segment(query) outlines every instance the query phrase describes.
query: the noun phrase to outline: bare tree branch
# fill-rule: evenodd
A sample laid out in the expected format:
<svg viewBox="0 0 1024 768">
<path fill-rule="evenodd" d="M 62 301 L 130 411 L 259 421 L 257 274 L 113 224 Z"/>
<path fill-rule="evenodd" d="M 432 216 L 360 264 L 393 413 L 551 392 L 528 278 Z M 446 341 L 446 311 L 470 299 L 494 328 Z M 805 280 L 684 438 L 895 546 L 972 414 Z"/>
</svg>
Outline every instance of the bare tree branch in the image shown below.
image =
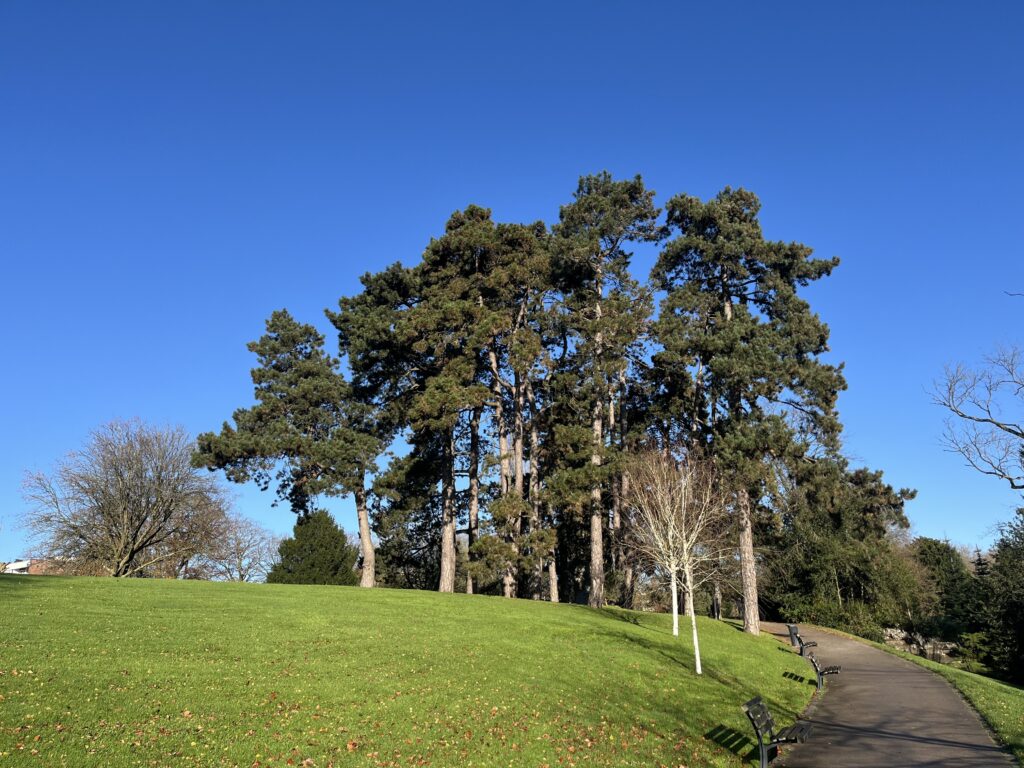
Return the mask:
<svg viewBox="0 0 1024 768">
<path fill-rule="evenodd" d="M 1000 350 L 985 359 L 983 367 L 975 371 L 960 364 L 946 369 L 943 381 L 935 387 L 934 400 L 952 414 L 946 421 L 943 441 L 948 450 L 958 453 L 978 472 L 1005 480 L 1014 490 L 1024 490 L 1024 375 L 1024 362 L 1020 348 L 1013 347 Z"/>
<path fill-rule="evenodd" d="M 86 447 L 59 462 L 52 476 L 41 473 L 27 474 L 24 485 L 25 497 L 31 504 L 25 523 L 45 556 L 61 562 L 71 571 L 104 572 L 112 576 L 177 575 L 187 561 L 211 547 L 224 530 L 226 500 L 212 478 L 200 473 L 191 466 L 193 443 L 181 428 L 160 430 L 135 422 L 113 422 L 95 431 Z"/>
</svg>

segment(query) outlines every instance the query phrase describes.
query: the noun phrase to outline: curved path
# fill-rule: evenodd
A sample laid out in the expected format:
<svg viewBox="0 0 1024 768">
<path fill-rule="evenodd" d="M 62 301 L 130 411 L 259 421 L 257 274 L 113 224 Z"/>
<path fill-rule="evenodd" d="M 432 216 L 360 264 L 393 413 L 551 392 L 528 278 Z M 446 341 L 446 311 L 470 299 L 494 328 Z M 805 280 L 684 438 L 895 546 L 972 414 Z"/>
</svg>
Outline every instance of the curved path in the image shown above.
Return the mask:
<svg viewBox="0 0 1024 768">
<path fill-rule="evenodd" d="M 805 717 L 814 724 L 814 731 L 807 743 L 786 748 L 778 763 L 790 768 L 869 768 L 873 766 L 928 767 L 1015 768 L 1015 761 L 995 744 L 979 717 L 944 679 L 924 668 L 863 643 L 809 628 L 800 630 L 805 639 L 817 642 L 816 654 L 823 665 L 842 664 L 842 673 L 826 678 L 826 695 L 817 697 Z M 785 625 L 764 622 L 762 628 L 790 644 Z M 813 681 L 813 668 L 807 665 Z"/>
</svg>

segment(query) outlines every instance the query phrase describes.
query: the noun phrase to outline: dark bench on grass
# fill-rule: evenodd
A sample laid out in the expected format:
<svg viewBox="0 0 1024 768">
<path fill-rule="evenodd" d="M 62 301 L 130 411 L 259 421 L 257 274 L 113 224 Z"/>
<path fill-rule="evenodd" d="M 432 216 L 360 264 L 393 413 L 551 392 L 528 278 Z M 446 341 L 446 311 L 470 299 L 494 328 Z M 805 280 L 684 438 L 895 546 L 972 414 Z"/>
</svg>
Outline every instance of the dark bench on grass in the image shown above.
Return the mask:
<svg viewBox="0 0 1024 768">
<path fill-rule="evenodd" d="M 824 677 L 828 675 L 839 674 L 841 671 L 841 665 L 836 665 L 821 667 L 816 657 L 813 653 L 809 653 L 807 657 L 816 672 L 817 684 L 817 690 L 822 690 L 824 686 Z"/>
<path fill-rule="evenodd" d="M 791 646 L 799 648 L 801 656 L 806 656 L 806 649 L 818 646 L 815 641 L 806 642 L 799 633 L 797 624 L 785 624 L 789 632 Z"/>
<path fill-rule="evenodd" d="M 777 731 L 776 725 L 766 705 L 760 697 L 756 697 L 743 705 L 743 709 L 754 727 L 758 742 L 760 761 L 760 768 L 768 768 L 769 763 L 777 757 L 779 745 L 787 743 L 804 743 L 811 734 L 812 727 L 811 723 L 804 721 L 799 721 L 793 725 Z"/>
</svg>

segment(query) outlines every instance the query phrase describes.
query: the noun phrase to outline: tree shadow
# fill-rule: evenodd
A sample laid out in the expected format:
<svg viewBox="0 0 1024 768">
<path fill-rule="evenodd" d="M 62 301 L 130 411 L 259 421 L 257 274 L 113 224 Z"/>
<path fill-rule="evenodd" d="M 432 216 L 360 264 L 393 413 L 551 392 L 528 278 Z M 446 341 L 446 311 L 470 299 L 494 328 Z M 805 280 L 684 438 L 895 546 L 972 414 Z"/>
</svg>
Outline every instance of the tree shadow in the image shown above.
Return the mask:
<svg viewBox="0 0 1024 768">
<path fill-rule="evenodd" d="M 720 723 L 704 734 L 705 738 L 746 760 L 757 754 L 757 746 L 748 736 Z"/>
<path fill-rule="evenodd" d="M 638 617 L 629 614 L 613 608 L 607 607 L 600 609 L 600 613 L 607 616 L 659 635 L 671 635 L 670 631 L 664 630 L 641 622 Z"/>
</svg>

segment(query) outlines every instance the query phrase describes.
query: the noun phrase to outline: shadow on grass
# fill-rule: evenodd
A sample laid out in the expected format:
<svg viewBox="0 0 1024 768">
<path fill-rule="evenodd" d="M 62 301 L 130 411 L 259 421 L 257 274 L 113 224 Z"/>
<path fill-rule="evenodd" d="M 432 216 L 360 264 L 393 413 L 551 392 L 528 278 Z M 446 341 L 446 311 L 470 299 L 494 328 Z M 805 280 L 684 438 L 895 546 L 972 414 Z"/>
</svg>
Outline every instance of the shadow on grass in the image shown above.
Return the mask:
<svg viewBox="0 0 1024 768">
<path fill-rule="evenodd" d="M 704 737 L 745 760 L 756 754 L 757 750 L 756 744 L 748 736 L 720 723 L 704 734 Z"/>
<path fill-rule="evenodd" d="M 11 574 L 2 574 L 0 577 L 0 589 L 27 589 L 49 585 L 52 585 L 54 580 L 61 579 L 67 579 L 67 577 L 55 575 L 33 575 Z"/>
<path fill-rule="evenodd" d="M 604 615 L 646 630 L 658 634 L 664 634 L 671 635 L 669 631 L 658 628 L 645 623 L 640 622 L 638 617 L 612 608 L 601 608 L 600 613 Z"/>
<path fill-rule="evenodd" d="M 783 673 L 783 677 L 793 680 L 800 683 L 811 682 L 805 677 L 788 671 Z"/>
</svg>

